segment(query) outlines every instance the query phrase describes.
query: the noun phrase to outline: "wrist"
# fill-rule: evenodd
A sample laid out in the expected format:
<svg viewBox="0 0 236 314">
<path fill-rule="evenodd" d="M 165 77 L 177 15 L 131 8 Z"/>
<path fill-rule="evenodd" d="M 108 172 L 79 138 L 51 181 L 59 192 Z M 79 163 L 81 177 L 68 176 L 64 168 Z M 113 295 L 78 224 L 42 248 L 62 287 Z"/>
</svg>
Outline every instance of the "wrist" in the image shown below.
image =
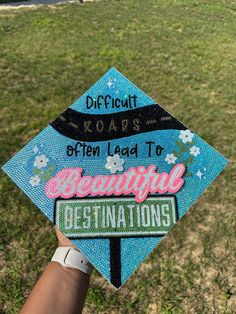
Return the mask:
<svg viewBox="0 0 236 314">
<path fill-rule="evenodd" d="M 52 262 L 56 262 L 60 264 L 60 266 L 64 269 L 65 269 L 69 268 L 74 270 L 78 270 L 89 276 L 91 273 L 93 269 L 93 267 L 83 254 L 77 250 L 73 247 L 69 246 L 63 246 L 57 248 L 51 260 Z"/>
<path fill-rule="evenodd" d="M 58 243 L 57 248 L 62 247 L 71 247 L 72 249 L 76 249 L 77 250 L 73 244 L 71 243 L 65 243 L 58 241 Z"/>
<path fill-rule="evenodd" d="M 87 274 L 78 269 L 70 267 L 66 267 L 61 264 L 58 262 L 54 261 L 50 261 L 49 263 L 49 267 L 53 267 L 57 269 L 60 272 L 64 279 L 68 279 L 69 281 L 74 280 L 76 280 L 80 278 L 84 278 L 86 280 L 90 279 L 90 275 Z"/>
</svg>

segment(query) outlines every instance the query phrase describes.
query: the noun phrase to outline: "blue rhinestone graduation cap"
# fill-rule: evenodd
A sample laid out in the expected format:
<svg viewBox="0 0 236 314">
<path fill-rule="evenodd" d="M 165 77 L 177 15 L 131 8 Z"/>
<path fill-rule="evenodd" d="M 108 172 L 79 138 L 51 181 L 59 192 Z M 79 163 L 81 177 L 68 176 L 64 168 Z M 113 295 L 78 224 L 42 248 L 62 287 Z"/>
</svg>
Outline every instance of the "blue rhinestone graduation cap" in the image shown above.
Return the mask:
<svg viewBox="0 0 236 314">
<path fill-rule="evenodd" d="M 227 164 L 227 160 L 213 148 L 165 110 L 113 67 L 91 87 L 91 88 L 34 138 L 19 152 L 4 165 L 3 169 L 45 215 L 52 222 L 66 235 L 108 281 L 118 288 L 125 282 L 143 260 L 152 251 L 165 235 L 217 176 Z"/>
</svg>

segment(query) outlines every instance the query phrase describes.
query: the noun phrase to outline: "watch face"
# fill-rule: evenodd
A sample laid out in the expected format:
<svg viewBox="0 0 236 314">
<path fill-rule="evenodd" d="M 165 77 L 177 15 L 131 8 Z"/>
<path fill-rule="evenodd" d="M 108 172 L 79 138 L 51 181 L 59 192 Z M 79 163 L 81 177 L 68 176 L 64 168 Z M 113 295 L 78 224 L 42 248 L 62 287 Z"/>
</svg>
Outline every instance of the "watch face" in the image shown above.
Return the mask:
<svg viewBox="0 0 236 314">
<path fill-rule="evenodd" d="M 4 165 L 3 169 L 45 215 L 62 231 L 99 271 L 108 280 L 117 288 L 123 284 L 145 258 L 156 246 L 223 169 L 228 162 L 225 158 L 196 134 L 179 121 L 132 83 L 115 68 L 111 68 L 106 74 L 95 83 L 92 87 L 35 137 L 18 153 Z"/>
</svg>

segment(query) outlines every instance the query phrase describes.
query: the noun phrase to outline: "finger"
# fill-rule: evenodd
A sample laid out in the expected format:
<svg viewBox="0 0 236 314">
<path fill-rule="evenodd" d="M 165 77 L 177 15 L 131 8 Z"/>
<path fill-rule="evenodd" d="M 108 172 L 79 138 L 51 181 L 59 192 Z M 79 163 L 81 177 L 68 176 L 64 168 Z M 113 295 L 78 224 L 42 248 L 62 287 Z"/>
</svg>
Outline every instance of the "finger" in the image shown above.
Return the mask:
<svg viewBox="0 0 236 314">
<path fill-rule="evenodd" d="M 60 246 L 67 246 L 74 247 L 73 243 L 56 227 L 55 226 L 55 231 L 58 239 L 59 245 Z"/>
</svg>

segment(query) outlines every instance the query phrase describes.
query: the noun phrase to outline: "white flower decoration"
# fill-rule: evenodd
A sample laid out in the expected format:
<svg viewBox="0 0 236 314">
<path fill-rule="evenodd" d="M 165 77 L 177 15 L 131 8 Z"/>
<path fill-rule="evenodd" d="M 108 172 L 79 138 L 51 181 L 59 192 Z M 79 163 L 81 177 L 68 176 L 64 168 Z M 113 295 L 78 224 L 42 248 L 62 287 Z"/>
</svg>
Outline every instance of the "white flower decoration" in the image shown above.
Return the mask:
<svg viewBox="0 0 236 314">
<path fill-rule="evenodd" d="M 113 155 L 115 156 L 108 156 L 107 158 L 107 162 L 105 166 L 106 169 L 110 170 L 110 173 L 114 174 L 118 171 L 123 171 L 124 167 L 123 166 L 125 162 L 125 160 L 121 158 L 120 157 L 118 154 Z"/>
<path fill-rule="evenodd" d="M 165 160 L 168 164 L 175 164 L 177 158 L 172 152 L 171 154 L 167 154 Z"/>
<path fill-rule="evenodd" d="M 192 139 L 194 135 L 190 130 L 181 130 L 180 133 L 179 137 L 182 141 L 183 143 L 192 142 Z"/>
<path fill-rule="evenodd" d="M 40 155 L 35 158 L 34 165 L 35 166 L 39 169 L 40 169 L 47 166 L 47 164 L 49 160 L 44 154 L 42 154 Z"/>
<path fill-rule="evenodd" d="M 196 146 L 192 146 L 190 149 L 190 154 L 196 157 L 197 156 L 200 154 L 200 148 Z"/>
<path fill-rule="evenodd" d="M 30 183 L 32 187 L 38 186 L 40 182 L 40 177 L 37 175 L 33 176 L 30 178 L 29 184 Z"/>
</svg>

